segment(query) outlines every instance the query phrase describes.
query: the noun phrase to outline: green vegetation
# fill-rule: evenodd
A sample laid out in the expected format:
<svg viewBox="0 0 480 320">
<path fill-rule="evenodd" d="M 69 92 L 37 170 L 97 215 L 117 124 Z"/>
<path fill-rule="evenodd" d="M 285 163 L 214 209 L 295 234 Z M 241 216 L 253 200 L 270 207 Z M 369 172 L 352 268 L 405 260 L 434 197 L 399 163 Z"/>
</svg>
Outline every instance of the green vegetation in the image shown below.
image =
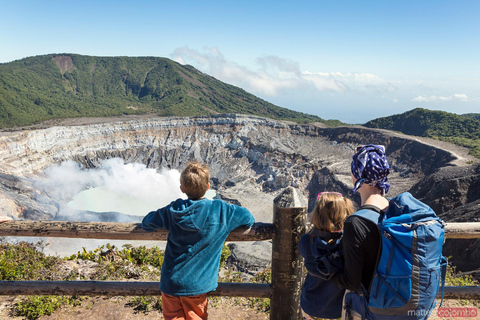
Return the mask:
<svg viewBox="0 0 480 320">
<path fill-rule="evenodd" d="M 55 277 L 56 274 L 60 274 L 59 265 L 62 260 L 58 257 L 46 256 L 36 248 L 41 247 L 42 243 L 40 242 L 33 244 L 25 242 L 21 242 L 16 245 L 13 245 L 0 240 L 0 280 L 4 281 L 23 280 L 61 280 L 57 277 Z"/>
<path fill-rule="evenodd" d="M 462 273 L 457 271 L 455 266 L 448 264 L 447 269 L 445 284 L 447 286 L 477 286 L 480 284 L 470 275 L 466 275 Z M 463 305 L 473 305 L 480 308 L 480 301 L 476 300 L 458 300 Z"/>
<path fill-rule="evenodd" d="M 160 270 L 163 263 L 164 256 L 164 252 L 160 250 L 156 247 L 148 248 L 144 246 L 134 247 L 128 244 L 124 245 L 123 249 L 119 250 L 113 245 L 107 244 L 99 247 L 92 251 L 88 251 L 82 247 L 82 251 L 69 257 L 66 257 L 65 260 L 88 260 L 102 264 L 109 265 L 108 269 L 112 269 L 112 262 L 117 263 L 115 270 L 118 266 L 118 262 L 122 260 L 127 261 L 132 264 L 139 266 L 151 266 L 159 269 Z"/>
<path fill-rule="evenodd" d="M 62 259 L 58 257 L 46 256 L 36 248 L 43 246 L 41 242 L 34 244 L 26 242 L 21 242 L 15 245 L 0 241 L 0 280 L 70 280 L 75 277 L 74 273 L 65 273 L 60 267 Z M 67 304 L 74 305 L 80 305 L 82 298 L 76 297 L 46 296 L 29 296 L 15 304 L 15 312 L 20 316 L 24 316 L 28 319 L 36 319 L 43 315 L 49 315 L 62 306 Z"/>
<path fill-rule="evenodd" d="M 270 299 L 266 298 L 258 298 L 250 297 L 246 299 L 248 299 L 250 308 L 251 307 L 258 311 L 267 313 L 270 312 Z M 271 270 L 272 269 L 268 268 L 263 271 L 258 273 L 257 273 L 251 281 L 251 282 L 258 283 L 271 283 Z"/>
<path fill-rule="evenodd" d="M 463 116 L 465 116 L 470 117 L 475 119 L 480 120 L 480 113 L 466 113 L 468 114 L 463 114 Z"/>
<path fill-rule="evenodd" d="M 72 280 L 110 280 L 133 279 L 153 281 L 159 281 L 161 266 L 163 262 L 164 252 L 156 247 L 150 248 L 126 245 L 120 250 L 108 244 L 92 251 L 84 250 L 64 259 L 56 256 L 47 256 L 38 249 L 44 245 L 40 242 L 35 244 L 21 242 L 14 244 L 8 243 L 2 240 L 0 244 L 0 280 L 55 280 L 59 281 Z M 59 308 L 66 305 L 79 306 L 86 297 L 42 296 L 27 296 L 15 305 L 15 313 L 28 319 L 36 319 L 43 315 L 49 315 Z M 147 311 L 155 308 L 161 308 L 161 302 L 155 301 L 155 297 L 131 297 L 131 301 L 127 304 L 137 310 Z M 89 274 L 82 273 L 76 268 L 62 268 L 65 262 L 71 260 L 87 260 L 95 262 L 95 266 Z"/>
<path fill-rule="evenodd" d="M 470 149 L 470 154 L 480 159 L 480 120 L 472 116 L 458 115 L 446 112 L 438 111 L 434 111 L 418 108 L 413 110 L 400 114 L 373 120 L 365 124 L 366 127 L 387 129 L 402 132 L 406 134 L 432 138 L 453 143 Z"/>
<path fill-rule="evenodd" d="M 128 114 L 137 114 L 154 113 L 160 116 L 188 116 L 209 115 L 221 113 L 235 113 L 261 116 L 301 123 L 325 121 L 318 117 L 276 106 L 261 99 L 239 88 L 222 82 L 197 70 L 191 66 L 184 66 L 165 58 L 151 57 L 97 57 L 72 54 L 53 54 L 27 58 L 0 65 L 0 128 L 30 125 L 45 120 L 61 118 L 113 116 Z M 329 121 L 328 124 L 338 124 L 338 121 Z"/>
<path fill-rule="evenodd" d="M 48 256 L 41 252 L 42 242 L 35 243 L 21 242 L 13 244 L 0 239 L 0 280 L 55 280 L 59 281 L 72 280 L 113 280 L 132 279 L 150 281 L 159 281 L 164 252 L 157 247 L 148 248 L 144 246 L 136 247 L 125 245 L 120 249 L 110 244 L 88 251 L 84 248 L 76 254 L 63 258 L 56 256 Z M 16 303 L 13 310 L 15 314 L 31 320 L 36 319 L 43 315 L 50 315 L 60 308 L 67 305 L 80 306 L 89 297 L 79 297 L 57 296 L 47 295 L 49 296 L 26 296 Z M 134 296 L 128 298 L 126 305 L 138 312 L 148 312 L 162 309 L 162 303 L 161 298 L 153 296 Z M 270 300 L 255 298 L 228 298 L 239 304 L 251 307 L 260 312 L 268 312 L 270 308 Z M 257 274 L 250 282 L 271 283 L 271 270 L 267 269 Z M 219 281 L 230 282 L 243 282 L 239 273 L 226 270 L 225 276 L 220 277 Z M 70 261 L 92 261 L 84 267 L 90 268 L 90 272 L 79 270 L 75 267 L 73 269 L 63 267 Z M 232 252 L 224 244 L 221 257 L 220 268 L 225 267 L 225 262 Z M 212 302 L 215 303 L 216 297 L 212 297 Z"/>
<path fill-rule="evenodd" d="M 63 306 L 68 305 L 76 306 L 81 305 L 81 301 L 84 299 L 74 297 L 56 296 L 46 295 L 48 296 L 30 296 L 20 301 L 15 304 L 16 313 L 17 315 L 26 317 L 28 319 L 36 319 L 44 315 L 49 315 L 53 314 L 56 310 Z"/>
<path fill-rule="evenodd" d="M 460 272 L 456 272 L 456 267 L 449 264 L 448 263 L 447 270 L 445 284 L 447 286 L 475 286 L 479 284 L 474 280 L 472 276 L 468 275 L 465 275 Z"/>
</svg>

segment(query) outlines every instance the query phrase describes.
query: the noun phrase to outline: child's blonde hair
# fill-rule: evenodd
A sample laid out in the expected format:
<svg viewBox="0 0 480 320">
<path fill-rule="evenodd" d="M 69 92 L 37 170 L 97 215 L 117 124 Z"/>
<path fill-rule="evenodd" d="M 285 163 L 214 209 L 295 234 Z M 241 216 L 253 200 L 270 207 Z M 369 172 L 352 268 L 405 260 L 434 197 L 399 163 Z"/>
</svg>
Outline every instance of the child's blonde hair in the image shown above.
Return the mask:
<svg viewBox="0 0 480 320">
<path fill-rule="evenodd" d="M 186 166 L 182 172 L 180 178 L 180 182 L 182 190 L 190 199 L 198 199 L 202 198 L 205 194 L 209 187 L 209 172 L 210 170 L 208 166 L 197 161 L 188 162 Z"/>
<path fill-rule="evenodd" d="M 323 192 L 318 195 L 317 201 L 313 210 L 309 215 L 309 220 L 317 229 L 330 232 L 341 231 L 343 227 L 346 217 L 354 213 L 354 207 L 352 201 L 344 197 L 340 193 L 334 192 Z"/>
</svg>

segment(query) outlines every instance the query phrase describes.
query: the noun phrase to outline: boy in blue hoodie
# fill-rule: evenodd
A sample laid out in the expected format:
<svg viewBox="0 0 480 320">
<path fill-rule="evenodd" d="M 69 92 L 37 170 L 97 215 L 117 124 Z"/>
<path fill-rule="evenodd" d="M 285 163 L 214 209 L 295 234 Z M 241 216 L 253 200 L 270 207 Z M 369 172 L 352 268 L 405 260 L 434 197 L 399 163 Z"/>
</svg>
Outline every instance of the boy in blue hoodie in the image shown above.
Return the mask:
<svg viewBox="0 0 480 320">
<path fill-rule="evenodd" d="M 163 314 L 165 319 L 207 319 L 207 293 L 217 288 L 219 264 L 223 245 L 230 232 L 239 227 L 251 227 L 254 222 L 254 216 L 245 208 L 227 203 L 221 200 L 210 200 L 205 198 L 205 193 L 210 187 L 208 166 L 195 161 L 187 164 L 180 177 L 180 190 L 187 195 L 188 199 L 177 199 L 165 207 L 149 213 L 145 216 L 142 222 L 142 228 L 147 231 L 154 231 L 165 228 L 169 233 L 161 273 L 160 288 L 162 292 Z"/>
</svg>

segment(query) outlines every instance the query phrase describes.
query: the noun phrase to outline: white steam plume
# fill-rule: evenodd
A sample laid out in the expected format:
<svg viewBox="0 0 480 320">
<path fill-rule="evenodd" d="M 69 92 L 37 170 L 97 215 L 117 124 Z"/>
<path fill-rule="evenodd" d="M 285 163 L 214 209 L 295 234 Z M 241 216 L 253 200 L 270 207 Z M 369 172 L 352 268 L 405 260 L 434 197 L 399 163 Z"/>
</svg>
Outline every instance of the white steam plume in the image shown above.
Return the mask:
<svg viewBox="0 0 480 320">
<path fill-rule="evenodd" d="M 101 212 L 119 212 L 132 215 L 143 216 L 150 211 L 166 205 L 177 198 L 184 198 L 185 196 L 180 190 L 179 171 L 164 169 L 159 172 L 157 170 L 148 168 L 144 165 L 136 163 L 125 164 L 124 159 L 114 158 L 101 161 L 97 169 L 82 170 L 79 164 L 69 161 L 47 168 L 44 172 L 47 178 L 42 184 L 43 189 L 60 205 L 60 215 L 74 215 L 76 211 L 71 208 Z M 73 200 L 71 207 L 66 205 Z M 91 189 L 78 195 L 81 191 Z"/>
</svg>

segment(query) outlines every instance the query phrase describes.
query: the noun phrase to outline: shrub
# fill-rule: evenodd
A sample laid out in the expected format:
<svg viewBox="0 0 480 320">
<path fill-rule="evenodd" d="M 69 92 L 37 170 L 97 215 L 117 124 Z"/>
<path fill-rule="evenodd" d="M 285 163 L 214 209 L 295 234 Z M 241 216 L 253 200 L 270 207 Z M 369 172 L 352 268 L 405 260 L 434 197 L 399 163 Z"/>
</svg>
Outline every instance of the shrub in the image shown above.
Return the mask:
<svg viewBox="0 0 480 320">
<path fill-rule="evenodd" d="M 38 247 L 42 248 L 44 245 L 42 241 L 40 241 L 34 244 L 27 242 L 19 242 L 15 244 L 6 242 L 2 239 L 0 242 L 0 280 L 8 280 L 12 281 L 17 280 L 51 280 L 55 279 L 55 275 L 61 260 L 59 257 L 47 256 L 38 250 Z"/>
<path fill-rule="evenodd" d="M 20 301 L 15 304 L 15 313 L 19 316 L 23 316 L 30 320 L 36 319 L 44 315 L 50 315 L 56 310 L 65 305 L 81 305 L 82 298 L 75 297 L 55 296 L 49 295 L 47 296 L 30 296 Z"/>
<path fill-rule="evenodd" d="M 455 266 L 448 264 L 447 269 L 445 283 L 446 286 L 478 286 L 478 282 L 470 275 L 466 275 L 461 272 L 457 271 Z M 464 305 L 468 304 L 472 304 L 480 308 L 480 301 L 472 300 L 459 300 L 460 303 Z"/>
<path fill-rule="evenodd" d="M 250 297 L 247 299 L 249 303 L 249 307 L 253 308 L 258 311 L 267 313 L 270 312 L 270 299 L 268 298 L 254 298 Z M 257 283 L 267 283 L 267 284 L 271 283 L 271 268 L 267 268 L 263 271 L 258 273 L 253 277 L 252 282 Z"/>
</svg>

